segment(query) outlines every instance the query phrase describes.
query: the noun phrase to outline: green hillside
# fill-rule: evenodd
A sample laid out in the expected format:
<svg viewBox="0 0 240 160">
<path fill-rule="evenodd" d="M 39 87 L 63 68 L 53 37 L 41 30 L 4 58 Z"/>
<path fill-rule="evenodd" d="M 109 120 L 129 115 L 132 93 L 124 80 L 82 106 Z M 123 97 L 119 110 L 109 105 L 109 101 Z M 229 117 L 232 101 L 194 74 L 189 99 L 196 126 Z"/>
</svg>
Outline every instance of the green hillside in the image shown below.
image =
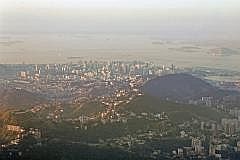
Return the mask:
<svg viewBox="0 0 240 160">
<path fill-rule="evenodd" d="M 137 116 L 143 112 L 150 113 L 160 113 L 165 112 L 168 116 L 170 120 L 156 120 L 152 119 L 127 116 L 128 120 L 124 123 L 120 122 L 109 123 L 103 124 L 99 121 L 92 123 L 88 124 L 88 130 L 76 129 L 77 125 L 80 129 L 82 124 L 67 122 L 63 121 L 55 122 L 49 119 L 44 119 L 51 109 L 51 113 L 55 109 L 54 107 L 49 110 L 45 110 L 41 113 L 34 114 L 32 113 L 27 113 L 23 115 L 15 115 L 19 123 L 25 127 L 36 127 L 44 131 L 46 136 L 51 137 L 59 138 L 63 138 L 67 140 L 73 140 L 87 142 L 92 142 L 96 143 L 100 139 L 115 138 L 128 135 L 135 135 L 139 133 L 144 133 L 149 131 L 149 130 L 161 133 L 168 132 L 167 136 L 174 136 L 178 135 L 179 131 L 177 125 L 184 122 L 193 120 L 206 121 L 215 121 L 220 122 L 221 118 L 229 117 L 223 113 L 217 111 L 216 109 L 203 106 L 199 106 L 180 104 L 175 103 L 166 101 L 162 101 L 152 97 L 146 95 L 136 98 L 128 104 L 120 106 L 120 112 L 132 112 L 137 113 Z M 90 102 L 81 106 L 77 105 L 69 106 L 64 106 L 64 111 L 62 116 L 65 118 L 76 118 L 81 115 L 86 115 L 97 114 L 105 108 L 99 103 L 94 102 Z M 198 127 L 197 129 L 195 125 L 195 130 L 197 133 Z"/>
<path fill-rule="evenodd" d="M 206 120 L 219 121 L 223 118 L 225 117 L 229 117 L 229 115 L 227 115 L 216 110 L 216 109 L 204 106 L 199 106 L 184 104 L 180 104 L 172 102 L 167 101 L 163 101 L 153 97 L 145 95 L 146 96 L 142 96 L 135 99 L 130 103 L 126 105 L 123 109 L 124 110 L 133 111 L 131 112 L 140 113 L 144 112 L 149 113 L 157 113 L 166 112 L 169 116 L 171 121 L 178 123 L 185 121 L 190 120 L 193 118 L 201 120 Z"/>
</svg>

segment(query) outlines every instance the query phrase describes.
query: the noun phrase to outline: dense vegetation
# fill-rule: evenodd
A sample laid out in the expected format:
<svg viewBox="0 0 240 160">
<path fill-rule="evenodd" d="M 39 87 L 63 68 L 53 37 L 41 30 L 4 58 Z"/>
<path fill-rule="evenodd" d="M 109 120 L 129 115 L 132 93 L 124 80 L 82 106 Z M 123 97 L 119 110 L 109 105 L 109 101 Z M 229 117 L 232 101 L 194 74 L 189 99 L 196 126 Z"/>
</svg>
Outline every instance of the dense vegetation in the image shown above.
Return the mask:
<svg viewBox="0 0 240 160">
<path fill-rule="evenodd" d="M 227 115 L 216 110 L 216 109 L 204 106 L 201 106 L 175 103 L 173 102 L 160 100 L 156 98 L 150 96 L 144 95 L 146 96 L 139 97 L 135 99 L 130 103 L 126 105 L 126 106 L 122 109 L 131 111 L 137 113 L 145 112 L 148 113 L 159 113 L 164 112 L 168 114 L 171 121 L 175 123 L 181 123 L 185 121 L 192 120 L 192 117 L 193 118 L 201 120 L 206 120 L 219 121 L 223 118 L 229 116 Z"/>
</svg>

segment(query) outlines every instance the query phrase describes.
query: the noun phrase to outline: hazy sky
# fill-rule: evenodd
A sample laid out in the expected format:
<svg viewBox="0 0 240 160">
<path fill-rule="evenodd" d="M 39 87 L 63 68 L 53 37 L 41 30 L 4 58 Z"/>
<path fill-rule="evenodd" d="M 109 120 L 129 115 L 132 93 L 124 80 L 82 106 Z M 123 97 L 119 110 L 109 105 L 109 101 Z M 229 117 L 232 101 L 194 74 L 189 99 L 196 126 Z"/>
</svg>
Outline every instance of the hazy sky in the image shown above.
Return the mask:
<svg viewBox="0 0 240 160">
<path fill-rule="evenodd" d="M 18 8 L 74 8 L 91 7 L 89 8 L 96 7 L 123 7 L 144 8 L 148 7 L 161 8 L 183 8 L 187 7 L 194 8 L 218 8 L 231 9 L 233 8 L 238 9 L 240 3 L 239 0 L 1 0 L 0 2 L 3 4 L 1 9 L 5 8 L 6 10 Z"/>
<path fill-rule="evenodd" d="M 194 36 L 230 38 L 238 38 L 240 34 L 240 0 L 0 0 L 0 31 L 3 33 L 7 32 L 12 33 L 21 32 L 19 33 L 52 32 L 96 33 L 100 32 L 107 33 L 126 33 L 159 34 L 163 34 L 166 36 L 185 36 L 194 37 Z"/>
</svg>

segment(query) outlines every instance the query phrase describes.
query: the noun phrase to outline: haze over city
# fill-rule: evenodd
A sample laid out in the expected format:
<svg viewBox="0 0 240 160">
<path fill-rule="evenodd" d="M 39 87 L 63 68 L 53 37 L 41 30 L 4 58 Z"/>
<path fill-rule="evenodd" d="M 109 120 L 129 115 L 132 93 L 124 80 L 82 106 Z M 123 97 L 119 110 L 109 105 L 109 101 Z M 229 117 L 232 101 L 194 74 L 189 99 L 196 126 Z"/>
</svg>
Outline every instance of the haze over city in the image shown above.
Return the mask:
<svg viewBox="0 0 240 160">
<path fill-rule="evenodd" d="M 239 53 L 239 30 L 240 26 L 239 15 L 240 5 L 237 0 L 182 0 L 176 0 L 172 1 L 162 0 L 141 1 L 95 0 L 86 0 L 50 1 L 46 0 L 40 1 L 25 0 L 19 1 L 9 0 L 11 1 L 1 0 L 0 17 L 1 48 L 0 57 L 1 63 L 45 63 L 68 62 L 67 57 L 74 56 L 79 56 L 86 59 L 101 59 L 116 60 L 123 59 L 126 55 L 132 60 L 145 60 L 154 61 L 161 64 L 166 64 L 175 63 L 181 66 L 215 66 L 218 68 L 222 68 L 226 67 L 235 70 L 239 69 L 237 63 L 237 59 L 239 55 L 235 55 L 226 57 L 215 57 L 208 53 L 208 49 L 223 48 L 235 48 Z M 202 45 L 204 49 L 194 54 L 187 52 L 169 50 L 169 48 L 174 48 L 176 44 L 165 45 L 170 40 L 173 44 L 175 40 L 189 45 Z M 165 43 L 164 45 L 154 45 L 155 41 L 161 41 Z"/>
</svg>

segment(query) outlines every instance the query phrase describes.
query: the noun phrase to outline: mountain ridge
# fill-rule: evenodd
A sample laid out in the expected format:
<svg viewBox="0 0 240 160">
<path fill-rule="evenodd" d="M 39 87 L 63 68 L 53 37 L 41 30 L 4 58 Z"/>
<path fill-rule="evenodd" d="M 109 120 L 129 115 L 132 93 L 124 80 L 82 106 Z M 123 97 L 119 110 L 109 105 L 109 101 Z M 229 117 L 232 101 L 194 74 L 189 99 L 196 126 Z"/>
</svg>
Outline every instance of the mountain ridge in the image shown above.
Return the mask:
<svg viewBox="0 0 240 160">
<path fill-rule="evenodd" d="M 231 94 L 233 93 L 229 91 L 225 91 L 213 86 L 207 82 L 201 79 L 185 73 L 179 73 L 177 74 L 171 74 L 163 76 L 161 76 L 151 80 L 144 84 L 142 89 L 145 94 L 163 99 L 167 99 L 177 101 L 183 102 L 187 102 L 190 100 L 198 100 L 202 98 L 203 97 L 213 97 L 217 98 L 226 96 L 227 95 Z"/>
<path fill-rule="evenodd" d="M 28 106 L 37 104 L 46 102 L 46 100 L 42 97 L 36 94 L 34 94 L 30 92 L 23 89 L 9 88 L 0 88 L 0 107 L 7 107 L 14 108 L 22 106 Z"/>
</svg>

